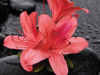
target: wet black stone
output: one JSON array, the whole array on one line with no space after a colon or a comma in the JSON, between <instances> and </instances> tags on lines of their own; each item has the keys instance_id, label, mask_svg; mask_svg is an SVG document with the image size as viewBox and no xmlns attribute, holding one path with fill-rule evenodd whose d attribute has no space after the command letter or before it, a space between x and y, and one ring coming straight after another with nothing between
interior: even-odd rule
<instances>
[{"instance_id":1,"label":"wet black stone","mask_svg":"<svg viewBox=\"0 0 100 75\"><path fill-rule=\"evenodd\" d=\"M0 0L0 3L4 3L9 4L10 0Z\"/></svg>"},{"instance_id":2,"label":"wet black stone","mask_svg":"<svg viewBox=\"0 0 100 75\"><path fill-rule=\"evenodd\" d=\"M72 61L74 65L74 68L73 69L69 68L69 74L67 75L98 75L100 71L100 58L98 58L98 55L97 57L95 50L94 52L91 48L87 48L81 52L77 54L73 54L69 55L69 57Z\"/></svg>"},{"instance_id":3,"label":"wet black stone","mask_svg":"<svg viewBox=\"0 0 100 75\"><path fill-rule=\"evenodd\" d=\"M100 44L100 40L96 40L94 41L91 42L94 43Z\"/></svg>"},{"instance_id":4,"label":"wet black stone","mask_svg":"<svg viewBox=\"0 0 100 75\"><path fill-rule=\"evenodd\" d=\"M34 11L35 11L35 9L36 5L34 1L29 1L31 0L27 1L29 0L25 1L27 0L11 0L10 3L10 11L14 14L19 16L21 12L26 11L29 13L30 13Z\"/></svg>"},{"instance_id":5,"label":"wet black stone","mask_svg":"<svg viewBox=\"0 0 100 75\"><path fill-rule=\"evenodd\" d=\"M10 56L0 59L0 75L54 75L54 73L52 73L48 72L45 68L41 71L39 73L35 73L35 74L32 72L28 72L23 69L20 64L20 59L15 55L11 56Z\"/></svg>"},{"instance_id":6,"label":"wet black stone","mask_svg":"<svg viewBox=\"0 0 100 75\"><path fill-rule=\"evenodd\" d=\"M1 49L3 45L3 41L5 37L6 36L0 33L0 47Z\"/></svg>"},{"instance_id":7,"label":"wet black stone","mask_svg":"<svg viewBox=\"0 0 100 75\"><path fill-rule=\"evenodd\" d=\"M88 40L91 38L87 35L86 37L85 35L85 39Z\"/></svg>"},{"instance_id":8,"label":"wet black stone","mask_svg":"<svg viewBox=\"0 0 100 75\"><path fill-rule=\"evenodd\" d=\"M93 34L92 37L93 38L95 39L97 36L96 34Z\"/></svg>"},{"instance_id":9,"label":"wet black stone","mask_svg":"<svg viewBox=\"0 0 100 75\"><path fill-rule=\"evenodd\" d=\"M2 22L3 23L5 19L6 21L7 16L6 16L8 12L9 6L9 1L7 0L0 0L0 26Z\"/></svg>"},{"instance_id":10,"label":"wet black stone","mask_svg":"<svg viewBox=\"0 0 100 75\"><path fill-rule=\"evenodd\" d=\"M43 2L44 0L35 0L33 1L39 2ZM45 0L46 3L48 1L46 0Z\"/></svg>"}]
</instances>

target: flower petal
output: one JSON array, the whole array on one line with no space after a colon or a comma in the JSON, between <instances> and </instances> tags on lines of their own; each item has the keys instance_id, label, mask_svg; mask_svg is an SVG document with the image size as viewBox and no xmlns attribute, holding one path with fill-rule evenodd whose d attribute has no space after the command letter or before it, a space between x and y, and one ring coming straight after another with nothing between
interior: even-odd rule
<instances>
[{"instance_id":1,"label":"flower petal","mask_svg":"<svg viewBox=\"0 0 100 75\"><path fill-rule=\"evenodd\" d=\"M27 52L27 50L24 50L21 54L20 61L22 66L25 70L30 72L34 70L33 69L32 65L27 65L24 61L24 57Z\"/></svg>"},{"instance_id":2,"label":"flower petal","mask_svg":"<svg viewBox=\"0 0 100 75\"><path fill-rule=\"evenodd\" d=\"M71 20L70 20L68 25L72 27L71 28L67 34L69 36L66 38L70 38L74 33L77 27L78 23L76 17L72 17Z\"/></svg>"},{"instance_id":3,"label":"flower petal","mask_svg":"<svg viewBox=\"0 0 100 75\"><path fill-rule=\"evenodd\" d=\"M38 26L39 24L39 31L42 33L43 37L46 37L46 33L49 33L50 31L50 30L54 29L55 24L51 17L47 16L49 15L41 14L43 15L40 15L38 20L39 20L38 24L39 22Z\"/></svg>"},{"instance_id":4,"label":"flower petal","mask_svg":"<svg viewBox=\"0 0 100 75\"><path fill-rule=\"evenodd\" d=\"M37 45L39 46L36 46L36 48L32 49L29 50L25 56L25 58L24 58L26 63L29 65L33 65L49 57L50 57L51 53L47 50L46 50L45 46L41 45Z\"/></svg>"},{"instance_id":5,"label":"flower petal","mask_svg":"<svg viewBox=\"0 0 100 75\"><path fill-rule=\"evenodd\" d=\"M55 22L56 22L61 18L58 18L59 15L63 13L61 12L73 6L74 4L74 2L70 2L69 0L47 0L50 8L52 11L52 17Z\"/></svg>"},{"instance_id":6,"label":"flower petal","mask_svg":"<svg viewBox=\"0 0 100 75\"><path fill-rule=\"evenodd\" d=\"M11 36L7 36L4 40L4 44L3 45L11 49L19 49L23 50L33 47L33 43L29 41L26 40L25 37L21 36L16 36L18 35L13 36L9 35Z\"/></svg>"},{"instance_id":7,"label":"flower petal","mask_svg":"<svg viewBox=\"0 0 100 75\"><path fill-rule=\"evenodd\" d=\"M72 14L67 15L69 14L66 15L60 19L57 23L55 28L62 25L66 22L69 22L72 17Z\"/></svg>"},{"instance_id":8,"label":"flower petal","mask_svg":"<svg viewBox=\"0 0 100 75\"><path fill-rule=\"evenodd\" d=\"M43 36L43 37L47 39L47 43L50 44L50 33L54 28L55 24L52 18L47 15L43 14L39 16L38 22L39 30Z\"/></svg>"},{"instance_id":9,"label":"flower petal","mask_svg":"<svg viewBox=\"0 0 100 75\"><path fill-rule=\"evenodd\" d=\"M51 67L56 75L67 75L68 73L68 68L65 60L63 56L64 55L58 55L52 54L51 58L50 56L49 58L49 62L51 66Z\"/></svg>"},{"instance_id":10,"label":"flower petal","mask_svg":"<svg viewBox=\"0 0 100 75\"><path fill-rule=\"evenodd\" d=\"M37 12L32 12L29 16L31 24L32 29L34 30L35 34L37 34L36 21L37 23L36 19L37 21Z\"/></svg>"},{"instance_id":11,"label":"flower petal","mask_svg":"<svg viewBox=\"0 0 100 75\"><path fill-rule=\"evenodd\" d=\"M66 54L77 53L81 51L87 47L88 47L88 43L84 38L80 37L73 37L69 39L69 45L64 48L56 50L52 50L56 53L58 53L63 54L61 53Z\"/></svg>"},{"instance_id":12,"label":"flower petal","mask_svg":"<svg viewBox=\"0 0 100 75\"><path fill-rule=\"evenodd\" d=\"M55 28L55 31L59 32L59 35L65 36L67 38L63 38L68 40L71 36L72 36L76 29L77 25L78 25L77 20L76 18L71 16L70 14L68 18L65 16L60 20L59 21L61 22L58 22ZM63 20L66 19L68 20ZM64 23L63 24L63 22L64 22ZM62 34L60 34L60 33L61 33Z\"/></svg>"},{"instance_id":13,"label":"flower petal","mask_svg":"<svg viewBox=\"0 0 100 75\"><path fill-rule=\"evenodd\" d=\"M79 7L72 7L70 8L61 12L63 13L59 15L58 19L59 19L65 15L67 14L71 14L74 13L79 10L84 10L88 15L89 11L90 10Z\"/></svg>"},{"instance_id":14,"label":"flower petal","mask_svg":"<svg viewBox=\"0 0 100 75\"><path fill-rule=\"evenodd\" d=\"M21 25L23 29L25 36L31 40L32 41L36 40L35 39L35 34L36 32L32 29L36 29L32 27L34 26L34 27L36 26L32 24L35 24L36 19L35 21L35 19L37 18L35 17L36 15L36 13L34 13L35 15L35 16L34 17L33 15L34 21L32 20L32 18L28 16L27 12L22 12L20 16L20 19ZM30 23L33 21L34 22L34 23ZM31 16L33 14L32 12ZM30 19L31 19L31 20L30 21Z\"/></svg>"}]
</instances>

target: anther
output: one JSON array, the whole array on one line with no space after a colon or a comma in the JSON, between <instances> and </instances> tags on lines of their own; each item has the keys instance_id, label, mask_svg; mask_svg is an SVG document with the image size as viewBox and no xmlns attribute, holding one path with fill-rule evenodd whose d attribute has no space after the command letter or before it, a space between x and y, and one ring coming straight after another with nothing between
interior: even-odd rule
<instances>
[{"instance_id":1,"label":"anther","mask_svg":"<svg viewBox=\"0 0 100 75\"><path fill-rule=\"evenodd\" d=\"M53 42L52 45L54 44Z\"/></svg>"},{"instance_id":2,"label":"anther","mask_svg":"<svg viewBox=\"0 0 100 75\"><path fill-rule=\"evenodd\" d=\"M58 33L55 33L56 36L59 32L56 32Z\"/></svg>"},{"instance_id":3,"label":"anther","mask_svg":"<svg viewBox=\"0 0 100 75\"><path fill-rule=\"evenodd\" d=\"M66 40L65 38L64 40Z\"/></svg>"},{"instance_id":4,"label":"anther","mask_svg":"<svg viewBox=\"0 0 100 75\"><path fill-rule=\"evenodd\" d=\"M13 42L13 39L12 40Z\"/></svg>"},{"instance_id":5,"label":"anther","mask_svg":"<svg viewBox=\"0 0 100 75\"><path fill-rule=\"evenodd\" d=\"M71 42L69 40L69 44L71 44Z\"/></svg>"},{"instance_id":6,"label":"anther","mask_svg":"<svg viewBox=\"0 0 100 75\"><path fill-rule=\"evenodd\" d=\"M53 33L52 35L54 35Z\"/></svg>"}]
</instances>

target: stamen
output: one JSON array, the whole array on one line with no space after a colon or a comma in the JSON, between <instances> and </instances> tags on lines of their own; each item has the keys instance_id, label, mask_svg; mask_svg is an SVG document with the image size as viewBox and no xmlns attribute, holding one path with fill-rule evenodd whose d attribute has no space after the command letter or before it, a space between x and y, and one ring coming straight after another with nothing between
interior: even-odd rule
<instances>
[{"instance_id":1,"label":"stamen","mask_svg":"<svg viewBox=\"0 0 100 75\"><path fill-rule=\"evenodd\" d=\"M17 32L18 32L24 36L24 33L20 30L19 32L18 28L16 28Z\"/></svg>"},{"instance_id":2,"label":"stamen","mask_svg":"<svg viewBox=\"0 0 100 75\"><path fill-rule=\"evenodd\" d=\"M60 36L61 38L61 35Z\"/></svg>"},{"instance_id":3,"label":"stamen","mask_svg":"<svg viewBox=\"0 0 100 75\"><path fill-rule=\"evenodd\" d=\"M54 34L56 35L60 33L58 32L56 33Z\"/></svg>"},{"instance_id":4,"label":"stamen","mask_svg":"<svg viewBox=\"0 0 100 75\"><path fill-rule=\"evenodd\" d=\"M18 47L16 46L15 46L16 48Z\"/></svg>"},{"instance_id":5,"label":"stamen","mask_svg":"<svg viewBox=\"0 0 100 75\"><path fill-rule=\"evenodd\" d=\"M62 46L62 45L63 44L59 45Z\"/></svg>"},{"instance_id":6,"label":"stamen","mask_svg":"<svg viewBox=\"0 0 100 75\"><path fill-rule=\"evenodd\" d=\"M70 40L68 43L71 45L71 44Z\"/></svg>"}]
</instances>

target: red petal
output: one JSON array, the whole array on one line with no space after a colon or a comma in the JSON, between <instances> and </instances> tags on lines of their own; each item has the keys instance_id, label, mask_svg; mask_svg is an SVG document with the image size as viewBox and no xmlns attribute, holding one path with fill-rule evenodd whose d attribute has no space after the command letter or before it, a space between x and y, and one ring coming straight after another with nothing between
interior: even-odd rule
<instances>
[{"instance_id":1,"label":"red petal","mask_svg":"<svg viewBox=\"0 0 100 75\"><path fill-rule=\"evenodd\" d=\"M71 28L67 34L69 36L66 38L70 38L74 33L77 27L78 23L76 18L74 17L72 17L71 20L70 20L68 25L72 27Z\"/></svg>"},{"instance_id":2,"label":"red petal","mask_svg":"<svg viewBox=\"0 0 100 75\"><path fill-rule=\"evenodd\" d=\"M72 14L77 18L79 18L79 14L75 13Z\"/></svg>"},{"instance_id":3,"label":"red petal","mask_svg":"<svg viewBox=\"0 0 100 75\"><path fill-rule=\"evenodd\" d=\"M36 18L35 16L36 16L36 13L34 14L35 16L32 17L34 18L34 21L29 19L33 19L31 17L29 18L28 14L27 14L27 12L22 12L20 16L21 27L22 26L24 33L26 37L29 38L31 41L34 41L35 40L35 34L36 32L33 30L33 26L32 25L36 23L31 23L33 21L33 22L37 21L35 20ZM33 13L32 14L33 14ZM34 25L35 26L35 25ZM35 28L34 29L35 29Z\"/></svg>"},{"instance_id":4,"label":"red petal","mask_svg":"<svg viewBox=\"0 0 100 75\"><path fill-rule=\"evenodd\" d=\"M58 53L63 54L61 53L66 54L77 53L81 51L87 47L88 47L88 43L84 38L80 37L73 37L69 39L70 44L66 47L61 49L55 50L53 51L56 53Z\"/></svg>"},{"instance_id":5,"label":"red petal","mask_svg":"<svg viewBox=\"0 0 100 75\"><path fill-rule=\"evenodd\" d=\"M63 13L60 13L64 10L65 10L73 6L74 4L74 2L70 2L69 0L47 0L50 8L52 11L52 16L54 21L57 22L60 18L58 20L58 16L61 14Z\"/></svg>"},{"instance_id":6,"label":"red petal","mask_svg":"<svg viewBox=\"0 0 100 75\"><path fill-rule=\"evenodd\" d=\"M67 75L68 73L68 68L65 60L63 56L64 55L59 55L51 54L53 55L49 58L49 62L53 70L56 75Z\"/></svg>"},{"instance_id":7,"label":"red petal","mask_svg":"<svg viewBox=\"0 0 100 75\"><path fill-rule=\"evenodd\" d=\"M33 69L32 65L27 65L24 61L24 57L27 52L25 49L21 54L20 61L23 68L27 71L31 72Z\"/></svg>"},{"instance_id":8,"label":"red petal","mask_svg":"<svg viewBox=\"0 0 100 75\"><path fill-rule=\"evenodd\" d=\"M3 45L9 48L14 49L19 49L23 50L33 47L33 42L28 41L24 38L26 37L20 36L14 35L16 36L7 36L4 40L4 44Z\"/></svg>"},{"instance_id":9,"label":"red petal","mask_svg":"<svg viewBox=\"0 0 100 75\"><path fill-rule=\"evenodd\" d=\"M42 45L38 45L36 48L29 50L25 56L25 58L24 58L27 64L29 65L33 65L51 56L51 53Z\"/></svg>"},{"instance_id":10,"label":"red petal","mask_svg":"<svg viewBox=\"0 0 100 75\"><path fill-rule=\"evenodd\" d=\"M48 41L48 45L50 41L50 33L54 28L55 24L51 17L50 17L47 15L43 14L39 16L38 22L39 30L45 39L46 38Z\"/></svg>"},{"instance_id":11,"label":"red petal","mask_svg":"<svg viewBox=\"0 0 100 75\"><path fill-rule=\"evenodd\" d=\"M70 8L61 12L63 13L59 15L58 19L59 19L64 16L64 15L73 13L79 10L84 10L88 15L89 11L90 10L78 7L72 7Z\"/></svg>"},{"instance_id":12,"label":"red petal","mask_svg":"<svg viewBox=\"0 0 100 75\"><path fill-rule=\"evenodd\" d=\"M59 21L56 26L55 29L56 32L59 32L59 35L63 36L64 37L65 36L64 40L65 39L68 40L73 34L75 32L77 25L78 25L77 20L76 18L71 16L70 14L68 18L66 16L64 17L60 20ZM65 21L64 19L69 19ZM64 22L64 23L63 24L63 22ZM60 33L61 33L62 34L60 34ZM62 38L63 37L61 37L61 38Z\"/></svg>"},{"instance_id":13,"label":"red petal","mask_svg":"<svg viewBox=\"0 0 100 75\"><path fill-rule=\"evenodd\" d=\"M39 31L36 37L36 41L34 42L33 43L33 47L35 47L42 39L43 41L43 37L41 33Z\"/></svg>"},{"instance_id":14,"label":"red petal","mask_svg":"<svg viewBox=\"0 0 100 75\"><path fill-rule=\"evenodd\" d=\"M69 14L66 15L60 19L57 23L55 28L64 24L65 22L69 22L72 17L72 15L71 14L67 15Z\"/></svg>"},{"instance_id":15,"label":"red petal","mask_svg":"<svg viewBox=\"0 0 100 75\"><path fill-rule=\"evenodd\" d=\"M37 21L36 22L37 19L37 12L32 12L29 16L31 23L32 23L31 26L35 33L36 35L37 31L36 23Z\"/></svg>"}]
</instances>

